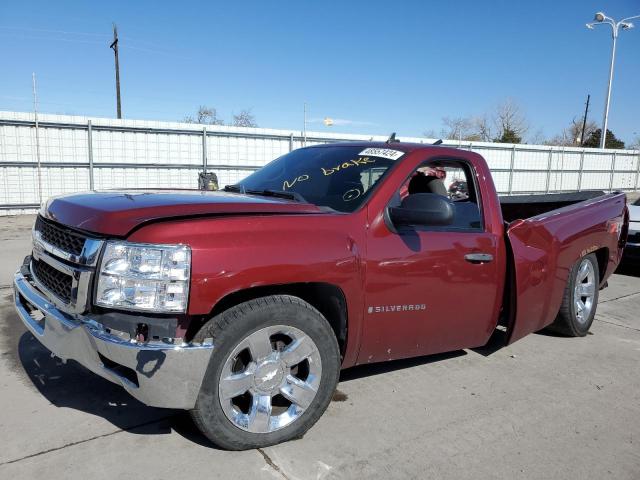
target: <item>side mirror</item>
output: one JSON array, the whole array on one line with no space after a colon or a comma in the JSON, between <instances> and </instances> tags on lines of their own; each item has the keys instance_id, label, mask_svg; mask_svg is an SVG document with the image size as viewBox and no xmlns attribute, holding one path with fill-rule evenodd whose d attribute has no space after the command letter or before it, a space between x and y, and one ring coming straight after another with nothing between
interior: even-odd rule
<instances>
[{"instance_id":1,"label":"side mirror","mask_svg":"<svg viewBox=\"0 0 640 480\"><path fill-rule=\"evenodd\" d=\"M455 212L455 208L453 203L449 198L433 193L417 193L409 195L401 201L401 207L393 207L389 208L389 215L392 222L395 226L406 225L433 226L445 226L453 223Z\"/></svg>"}]
</instances>

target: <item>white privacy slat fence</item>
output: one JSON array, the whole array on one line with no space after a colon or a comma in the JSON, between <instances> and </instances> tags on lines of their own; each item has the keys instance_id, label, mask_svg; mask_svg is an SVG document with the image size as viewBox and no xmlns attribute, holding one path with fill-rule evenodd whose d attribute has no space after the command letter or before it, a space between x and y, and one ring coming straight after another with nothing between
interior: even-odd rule
<instances>
[{"instance_id":1,"label":"white privacy slat fence","mask_svg":"<svg viewBox=\"0 0 640 480\"><path fill-rule=\"evenodd\" d=\"M35 212L41 201L51 196L92 189L137 188L197 188L198 173L205 168L216 173L222 186L236 182L273 159L303 145L304 140L300 131L201 125L170 122L107 119L60 115L40 114L38 133L41 170L41 192L39 192L35 122L33 113L0 111L0 215ZM483 155L491 168L498 191L503 194L559 192L592 189L634 191L638 189L640 162L640 151L610 150L471 142L444 141L445 145L473 150ZM307 132L306 145L349 140L386 140L379 136ZM431 143L434 139L398 136L404 141Z\"/></svg>"}]
</instances>

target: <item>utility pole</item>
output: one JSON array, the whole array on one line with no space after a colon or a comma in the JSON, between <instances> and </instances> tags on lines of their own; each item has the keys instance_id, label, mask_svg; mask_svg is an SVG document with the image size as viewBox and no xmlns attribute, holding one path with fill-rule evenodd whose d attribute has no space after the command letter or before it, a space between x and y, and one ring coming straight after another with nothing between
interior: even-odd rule
<instances>
[{"instance_id":1,"label":"utility pole","mask_svg":"<svg viewBox=\"0 0 640 480\"><path fill-rule=\"evenodd\" d=\"M118 44L118 40L117 27L115 23L113 25L113 41L109 47L114 50L115 60L116 89L117 103L117 118L120 119L122 118L121 105L120 84L119 67Z\"/></svg>"},{"instance_id":2,"label":"utility pole","mask_svg":"<svg viewBox=\"0 0 640 480\"><path fill-rule=\"evenodd\" d=\"M303 147L306 147L307 138L306 134L307 118L307 106L306 102L304 102L303 107Z\"/></svg>"},{"instance_id":3,"label":"utility pole","mask_svg":"<svg viewBox=\"0 0 640 480\"><path fill-rule=\"evenodd\" d=\"M589 107L590 99L590 94L588 94L584 116L583 121L581 136L581 140L580 145L583 146L585 141L585 135L586 125Z\"/></svg>"},{"instance_id":4,"label":"utility pole","mask_svg":"<svg viewBox=\"0 0 640 480\"><path fill-rule=\"evenodd\" d=\"M36 82L36 77L35 72L32 75L33 103L35 125L36 147L37 171L38 195L38 200L40 205L42 205L42 184L41 161L40 153L39 136L38 102Z\"/></svg>"}]
</instances>

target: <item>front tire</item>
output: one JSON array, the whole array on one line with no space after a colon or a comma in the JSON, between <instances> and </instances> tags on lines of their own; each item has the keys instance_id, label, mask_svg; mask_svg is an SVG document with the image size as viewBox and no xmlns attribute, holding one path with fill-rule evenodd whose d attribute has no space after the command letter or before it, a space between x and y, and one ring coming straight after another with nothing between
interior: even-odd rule
<instances>
[{"instance_id":1,"label":"front tire","mask_svg":"<svg viewBox=\"0 0 640 480\"><path fill-rule=\"evenodd\" d=\"M206 437L220 447L231 450L240 450L264 447L301 437L319 418L327 408L337 384L340 370L340 355L336 338L327 320L313 307L299 298L285 295L275 295L252 300L236 306L218 315L205 324L193 339L198 343L212 337L214 348L195 407L191 412L194 422Z\"/></svg>"},{"instance_id":2,"label":"front tire","mask_svg":"<svg viewBox=\"0 0 640 480\"><path fill-rule=\"evenodd\" d=\"M562 305L555 321L549 328L554 331L568 336L581 337L587 334L594 320L599 296L599 272L597 259L595 254L589 254L578 260L571 269L564 293Z\"/></svg>"}]
</instances>

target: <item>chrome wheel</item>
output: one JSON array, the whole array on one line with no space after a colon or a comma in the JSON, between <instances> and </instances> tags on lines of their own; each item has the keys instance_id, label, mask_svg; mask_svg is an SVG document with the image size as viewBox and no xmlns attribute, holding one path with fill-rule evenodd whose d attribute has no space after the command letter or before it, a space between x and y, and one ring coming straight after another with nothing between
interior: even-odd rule
<instances>
[{"instance_id":1,"label":"chrome wheel","mask_svg":"<svg viewBox=\"0 0 640 480\"><path fill-rule=\"evenodd\" d=\"M575 316L578 323L585 324L589 319L594 303L594 299L596 291L595 276L594 266L590 260L586 258L581 262L577 272L575 283L573 299L575 311Z\"/></svg>"},{"instance_id":2,"label":"chrome wheel","mask_svg":"<svg viewBox=\"0 0 640 480\"><path fill-rule=\"evenodd\" d=\"M322 373L320 354L314 341L302 331L292 326L277 325L260 329L243 339L228 356L223 367L218 388L220 403L227 418L238 428L253 433L269 433L280 429L292 423L308 409L316 396Z\"/></svg>"}]
</instances>

